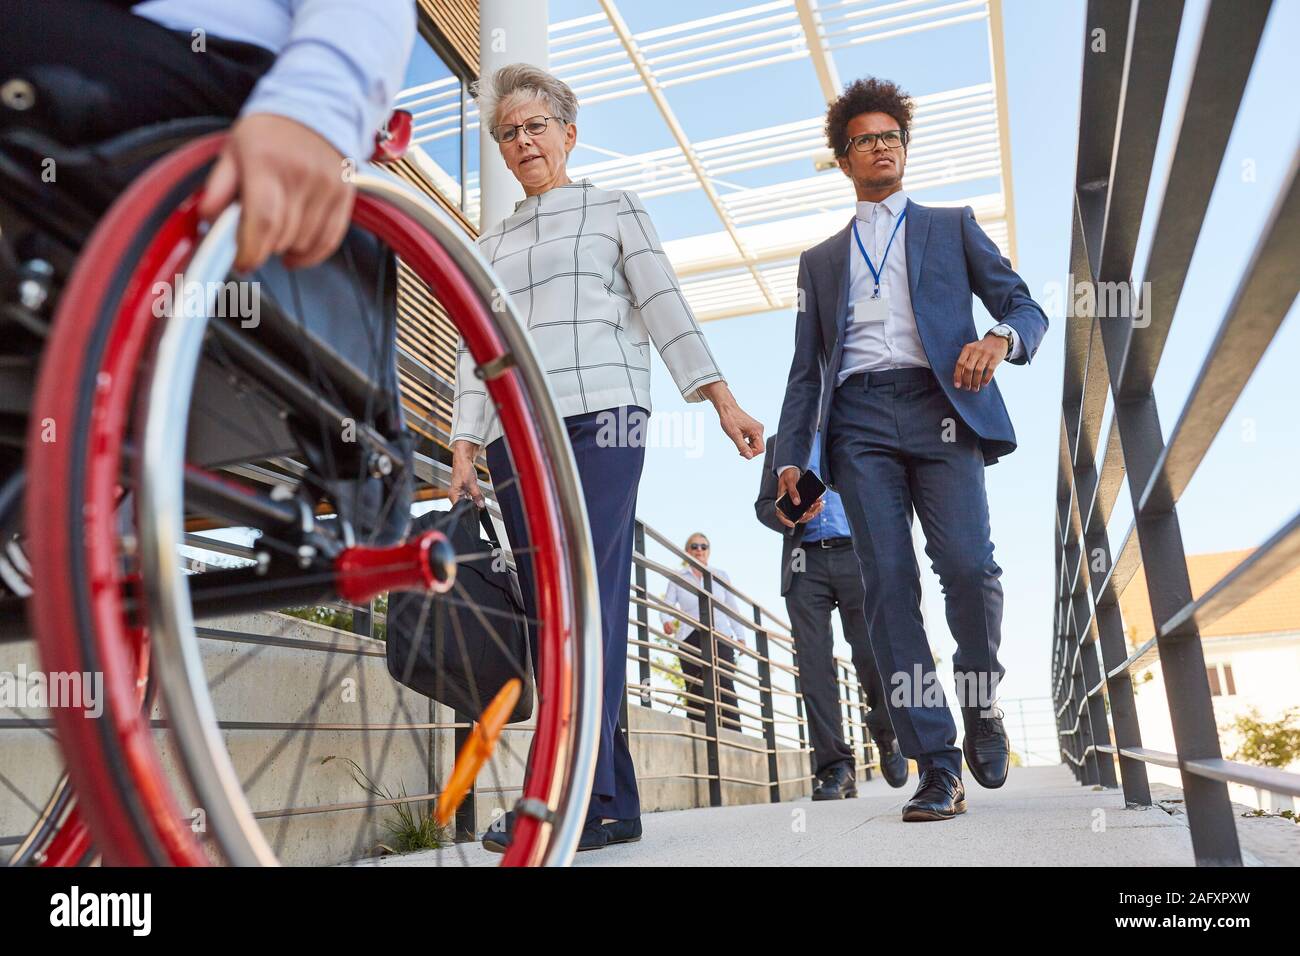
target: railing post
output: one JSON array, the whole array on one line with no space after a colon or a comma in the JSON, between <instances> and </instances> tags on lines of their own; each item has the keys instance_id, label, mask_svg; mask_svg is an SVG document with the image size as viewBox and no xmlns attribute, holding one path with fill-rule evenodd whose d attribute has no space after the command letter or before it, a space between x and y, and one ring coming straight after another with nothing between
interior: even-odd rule
<instances>
[{"instance_id":1,"label":"railing post","mask_svg":"<svg viewBox=\"0 0 1300 956\"><path fill-rule=\"evenodd\" d=\"M1098 476L1095 458L1089 443L1079 444L1077 427L1066 417L1066 438L1077 450L1074 460L1072 474L1079 510L1081 545L1084 557L1081 572L1087 574L1094 608L1096 633L1106 677L1107 693L1119 768L1126 804L1148 806L1152 803L1146 766L1142 761L1123 756L1123 750L1140 748L1142 743L1130 670L1111 674L1127 659L1127 645L1117 598L1113 588L1107 584L1113 563L1106 527L1107 507L1098 503ZM1094 570L1093 560L1099 560L1100 566ZM1095 339L1088 348L1099 347Z\"/></svg>"},{"instance_id":2,"label":"railing post","mask_svg":"<svg viewBox=\"0 0 1300 956\"><path fill-rule=\"evenodd\" d=\"M1078 607L1071 596L1074 592L1076 576L1083 571L1075 565L1076 575L1071 577L1070 569L1079 553L1077 546L1065 544L1066 527L1060 527L1060 540L1063 563L1063 577L1061 582L1062 628L1060 637L1063 668L1062 690L1066 703L1066 735L1070 737L1070 750L1075 762L1075 777L1082 783L1092 787L1099 782L1100 776L1097 770L1097 751L1093 748L1092 723L1087 711L1088 697L1083 674L1083 650L1078 637Z\"/></svg>"},{"instance_id":3,"label":"railing post","mask_svg":"<svg viewBox=\"0 0 1300 956\"><path fill-rule=\"evenodd\" d=\"M1066 737L1065 730L1067 718L1061 709L1063 702L1058 694L1053 699L1052 706L1057 728L1057 738L1058 750L1069 765L1070 772L1078 779L1078 775L1073 762L1069 759L1072 755Z\"/></svg>"},{"instance_id":4,"label":"railing post","mask_svg":"<svg viewBox=\"0 0 1300 956\"><path fill-rule=\"evenodd\" d=\"M1096 746L1110 744L1110 735L1101 688L1101 675L1098 667L1095 643L1092 639L1093 630L1087 621L1091 612L1084 584L1087 572L1086 557L1077 533L1081 529L1076 529L1075 542L1066 548L1066 568L1075 567L1070 598L1073 611L1072 643L1078 648L1082 694L1080 702L1088 728L1088 740L1093 749L1090 755L1092 782L1105 787L1114 787L1116 783L1114 763L1109 754L1097 750Z\"/></svg>"},{"instance_id":5,"label":"railing post","mask_svg":"<svg viewBox=\"0 0 1300 956\"><path fill-rule=\"evenodd\" d=\"M1063 752L1069 760L1071 772L1078 782L1082 783L1081 768L1077 761L1075 734L1069 729L1073 726L1073 707L1069 696L1071 684L1065 672L1065 666L1063 662L1059 679L1060 690L1058 692L1059 702L1054 705L1057 712L1058 734ZM1064 654L1064 641L1062 641L1062 651Z\"/></svg>"},{"instance_id":6,"label":"railing post","mask_svg":"<svg viewBox=\"0 0 1300 956\"><path fill-rule=\"evenodd\" d=\"M1097 661L1097 650L1094 643L1081 644L1082 679L1087 697L1087 718L1089 725L1089 733L1094 746L1095 768L1099 785L1112 789L1117 786L1114 760L1110 753L1096 748L1112 744L1102 687L1102 680Z\"/></svg>"},{"instance_id":7,"label":"railing post","mask_svg":"<svg viewBox=\"0 0 1300 956\"><path fill-rule=\"evenodd\" d=\"M1086 783L1086 768L1081 755L1080 742L1080 734L1077 721L1077 710L1072 697L1067 700L1067 716L1069 720L1069 727L1074 728L1068 731L1069 747L1072 760L1072 767L1077 780L1081 784ZM1071 695L1073 685L1071 682Z\"/></svg>"},{"instance_id":8,"label":"railing post","mask_svg":"<svg viewBox=\"0 0 1300 956\"><path fill-rule=\"evenodd\" d=\"M1076 721L1079 752L1084 761L1084 782L1088 785L1097 785L1099 781L1097 762L1097 752L1093 747L1094 741L1091 723L1086 712L1087 704L1087 691L1084 685L1083 671L1081 665L1076 668L1072 680L1073 692L1077 713Z\"/></svg>"},{"instance_id":9,"label":"railing post","mask_svg":"<svg viewBox=\"0 0 1300 956\"><path fill-rule=\"evenodd\" d=\"M753 616L756 637L755 644L758 657L758 671L760 687L760 705L767 758L770 802L777 803L781 802L779 765L777 746L772 678L772 670L770 665L768 636L762 625L762 613L758 605L753 605Z\"/></svg>"},{"instance_id":10,"label":"railing post","mask_svg":"<svg viewBox=\"0 0 1300 956\"><path fill-rule=\"evenodd\" d=\"M713 625L712 573L705 567L702 571L702 594L699 603L703 637L701 644L702 670L705 724L707 764L710 807L722 806L719 749L719 728L718 685L715 667L716 653L716 642Z\"/></svg>"},{"instance_id":11,"label":"railing post","mask_svg":"<svg viewBox=\"0 0 1300 956\"><path fill-rule=\"evenodd\" d=\"M437 751L437 737L438 731L436 727L430 725L426 739L426 784L425 793L436 794L438 783L438 776L436 763ZM431 698L426 698L426 720L431 725L437 724L436 711L437 703ZM432 815L436 809L436 796L425 802L425 812Z\"/></svg>"},{"instance_id":12,"label":"railing post","mask_svg":"<svg viewBox=\"0 0 1300 956\"><path fill-rule=\"evenodd\" d=\"M815 771L813 764L813 756L809 747L804 704L799 673L797 641L792 640L790 649L792 665L796 673L793 678L795 698L795 709L798 720L796 726L801 752L807 752L807 771L804 776L805 781L810 779Z\"/></svg>"},{"instance_id":13,"label":"railing post","mask_svg":"<svg viewBox=\"0 0 1300 956\"><path fill-rule=\"evenodd\" d=\"M1072 730L1073 724L1073 709L1070 693L1072 684L1067 673L1068 661L1068 647L1065 637L1065 624L1062 616L1061 629L1057 636L1058 658L1058 667L1056 681L1056 698L1053 705L1058 727L1058 738L1062 751L1069 761L1071 772L1078 782L1082 782L1081 768L1077 762L1076 738Z\"/></svg>"},{"instance_id":14,"label":"railing post","mask_svg":"<svg viewBox=\"0 0 1300 956\"><path fill-rule=\"evenodd\" d=\"M1075 774L1081 784L1086 782L1086 772L1081 745L1081 724L1078 719L1078 710L1075 689L1076 684L1073 671L1069 669L1063 679L1063 692L1065 696L1065 724L1069 749ZM1068 642L1065 646L1065 652L1069 657L1069 647ZM1067 663L1067 667L1071 667L1072 663Z\"/></svg>"},{"instance_id":15,"label":"railing post","mask_svg":"<svg viewBox=\"0 0 1300 956\"><path fill-rule=\"evenodd\" d=\"M646 551L644 524L637 518L634 528L634 576L637 592L644 600L637 604L636 614L638 638L642 645L637 648L639 682L641 686L641 703L645 706L653 709L653 696L650 692L652 681L652 674L649 643L648 608L644 602L648 597L647 572L645 567L637 558L644 558Z\"/></svg>"},{"instance_id":16,"label":"railing post","mask_svg":"<svg viewBox=\"0 0 1300 956\"><path fill-rule=\"evenodd\" d=\"M368 637L374 637L373 630L374 619L373 610L374 604L373 600L364 605L353 605L352 628L353 633L359 634Z\"/></svg>"},{"instance_id":17,"label":"railing post","mask_svg":"<svg viewBox=\"0 0 1300 956\"><path fill-rule=\"evenodd\" d=\"M866 718L869 709L865 693L865 689L860 680L856 682L859 711L861 715L863 729L862 737L863 743L862 751L863 755L864 780L870 782L873 778L873 755L874 743L866 728Z\"/></svg>"},{"instance_id":18,"label":"railing post","mask_svg":"<svg viewBox=\"0 0 1300 956\"><path fill-rule=\"evenodd\" d=\"M842 727L845 734L845 741L850 750L855 756L855 779L856 777L856 766L857 740L853 718L853 707L851 698L847 691L847 668L832 657L836 674L835 689L841 715Z\"/></svg>"},{"instance_id":19,"label":"railing post","mask_svg":"<svg viewBox=\"0 0 1300 956\"><path fill-rule=\"evenodd\" d=\"M1017 708L1020 728L1022 747L1022 755L1026 762L1030 756L1029 743L1029 736L1027 728L1024 707L1024 699L1020 697L1017 701Z\"/></svg>"},{"instance_id":20,"label":"railing post","mask_svg":"<svg viewBox=\"0 0 1300 956\"><path fill-rule=\"evenodd\" d=\"M457 842L474 842L478 835L477 812L477 787L476 782L457 810L455 817L455 838ZM471 733L474 718L459 711L454 711L454 721L457 725L454 733L455 745L455 753L459 753Z\"/></svg>"}]
</instances>

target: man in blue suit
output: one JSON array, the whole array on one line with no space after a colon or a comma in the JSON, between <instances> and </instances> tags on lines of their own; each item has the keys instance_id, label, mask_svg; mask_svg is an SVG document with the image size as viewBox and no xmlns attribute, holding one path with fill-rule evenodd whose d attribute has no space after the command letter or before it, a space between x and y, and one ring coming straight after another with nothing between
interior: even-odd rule
<instances>
[{"instance_id":1,"label":"man in blue suit","mask_svg":"<svg viewBox=\"0 0 1300 956\"><path fill-rule=\"evenodd\" d=\"M863 578L871 644L901 751L918 762L921 784L903 811L905 821L946 820L966 810L961 758L981 786L1002 786L1010 761L1009 743L995 703L1003 596L991 541L983 468L1015 449L1015 435L993 373L1003 361L1027 365L1045 334L1048 320L1008 261L977 224L970 208L918 206L902 190L912 115L912 100L893 83L871 78L852 83L828 110L825 132L843 173L853 181L858 202L855 217L839 233L801 254L798 275L799 302L794 352L773 456L779 491L798 501L796 485L820 422L823 432L820 477L842 496ZM961 750L956 745L956 728L935 672L920 608L920 580L911 540L911 514L916 513L945 596L947 623L958 645L953 663L965 733ZM976 333L971 293L979 297L997 324L982 337Z\"/></svg>"}]
</instances>

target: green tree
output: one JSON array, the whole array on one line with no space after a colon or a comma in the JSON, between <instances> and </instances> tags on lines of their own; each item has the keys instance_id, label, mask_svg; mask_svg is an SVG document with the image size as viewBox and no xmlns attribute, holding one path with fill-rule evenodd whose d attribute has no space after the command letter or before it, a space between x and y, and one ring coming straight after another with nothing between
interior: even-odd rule
<instances>
[{"instance_id":1,"label":"green tree","mask_svg":"<svg viewBox=\"0 0 1300 956\"><path fill-rule=\"evenodd\" d=\"M1233 755L1234 759L1259 766L1284 768L1300 758L1300 707L1293 707L1286 710L1277 721L1267 721L1253 708L1246 714L1236 718L1231 727L1241 736L1241 743Z\"/></svg>"},{"instance_id":2,"label":"green tree","mask_svg":"<svg viewBox=\"0 0 1300 956\"><path fill-rule=\"evenodd\" d=\"M353 625L353 612L338 607L322 606L283 608L281 613L313 623L351 632ZM388 595L385 591L374 600L375 619L373 623L373 636L377 639L386 640L386 620L388 608Z\"/></svg>"}]
</instances>

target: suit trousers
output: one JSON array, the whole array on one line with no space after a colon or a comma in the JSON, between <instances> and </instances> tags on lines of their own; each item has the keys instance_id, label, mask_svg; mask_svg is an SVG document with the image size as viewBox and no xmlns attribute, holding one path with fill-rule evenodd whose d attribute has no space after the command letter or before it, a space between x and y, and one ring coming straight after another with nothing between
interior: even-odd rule
<instances>
[{"instance_id":1,"label":"suit trousers","mask_svg":"<svg viewBox=\"0 0 1300 956\"><path fill-rule=\"evenodd\" d=\"M604 656L601 732L588 818L631 819L640 816L640 803L633 762L620 718L626 687L629 603L637 492L644 461L645 445L598 443L603 415L618 414L618 408L570 416L565 421L587 510L595 559L602 620L601 628ZM521 592L529 619L537 619L536 594L531 559L527 549L526 520L505 439L497 439L487 446L487 460L508 535L514 551ZM529 635L535 662L538 649L536 627L530 624Z\"/></svg>"},{"instance_id":2,"label":"suit trousers","mask_svg":"<svg viewBox=\"0 0 1300 956\"><path fill-rule=\"evenodd\" d=\"M1001 570L994 560L984 479L984 460L978 436L961 420L929 368L911 368L868 373L845 380L832 397L827 433L831 465L852 532L864 584L871 645L885 688L890 716L903 754L916 760L922 771L935 764L961 777L961 762L954 721L936 673L922 618L920 578L911 538L911 518L914 511L926 539L926 552L941 583L949 628L957 646L953 662L960 706L990 707L1004 671L997 658L1003 605Z\"/></svg>"},{"instance_id":3,"label":"suit trousers","mask_svg":"<svg viewBox=\"0 0 1300 956\"><path fill-rule=\"evenodd\" d=\"M815 775L840 765L855 770L854 752L845 740L841 699L844 695L839 683L833 652L832 611L838 607L842 627L869 710L865 719L872 738L878 741L893 734L884 699L884 693L869 640L863 583L858 560L851 546L821 548L815 541L801 544L805 560L803 570L795 570L785 600L797 654L800 688L805 705Z\"/></svg>"},{"instance_id":4,"label":"suit trousers","mask_svg":"<svg viewBox=\"0 0 1300 956\"><path fill-rule=\"evenodd\" d=\"M719 639L715 645L715 671L719 702L718 717L719 725L734 730L743 730L739 719L739 702L735 692L735 684L728 668L735 668L735 648ZM686 691L701 696L704 667L685 657L680 657L682 675L686 678ZM699 629L692 629L684 641L699 654L707 634ZM690 701L693 706L698 702Z\"/></svg>"}]
</instances>

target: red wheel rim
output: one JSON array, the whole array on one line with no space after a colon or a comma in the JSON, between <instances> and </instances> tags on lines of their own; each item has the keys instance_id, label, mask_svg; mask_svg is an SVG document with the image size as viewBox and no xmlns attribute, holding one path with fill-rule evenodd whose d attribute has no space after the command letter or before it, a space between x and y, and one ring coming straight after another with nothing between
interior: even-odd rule
<instances>
[{"instance_id":1,"label":"red wheel rim","mask_svg":"<svg viewBox=\"0 0 1300 956\"><path fill-rule=\"evenodd\" d=\"M205 865L211 860L188 826L159 760L148 718L140 709L139 636L126 621L114 512L123 442L143 360L159 324L152 311L152 288L183 270L199 240L196 179L221 150L224 133L190 142L158 162L123 194L96 228L61 299L37 385L28 439L29 475L25 505L34 581L41 582L31 600L33 625L46 671L80 672L97 662L104 677L104 713L96 721L70 708L54 708L53 716L83 817L109 865ZM531 424L528 398L515 369L486 382L511 446L526 511L538 590L539 639L537 727L524 795L554 805L556 768L567 759L573 717L562 707L544 705L571 699L573 686L569 651L576 634L565 595L573 592L564 560L564 532L543 447ZM447 252L402 211L361 194L354 209L354 222L384 240L430 287L455 321L480 366L507 352L489 312ZM521 814L502 865L534 865L543 861L543 823ZM99 371L92 398L84 403L76 386L92 362ZM91 593L80 595L68 570L77 561ZM41 441L42 423L52 418L64 440ZM123 285L119 277L134 248L138 263ZM102 315L111 294L119 301L107 329ZM144 228L156 230L141 255L138 249ZM73 487L78 473L86 476L82 487ZM132 780L132 788L119 787L118 779ZM169 201L173 210L156 223Z\"/></svg>"},{"instance_id":2,"label":"red wheel rim","mask_svg":"<svg viewBox=\"0 0 1300 956\"><path fill-rule=\"evenodd\" d=\"M40 867L68 867L75 866L83 860L91 847L90 831L76 807L73 807L61 825L51 838L40 859Z\"/></svg>"}]
</instances>

